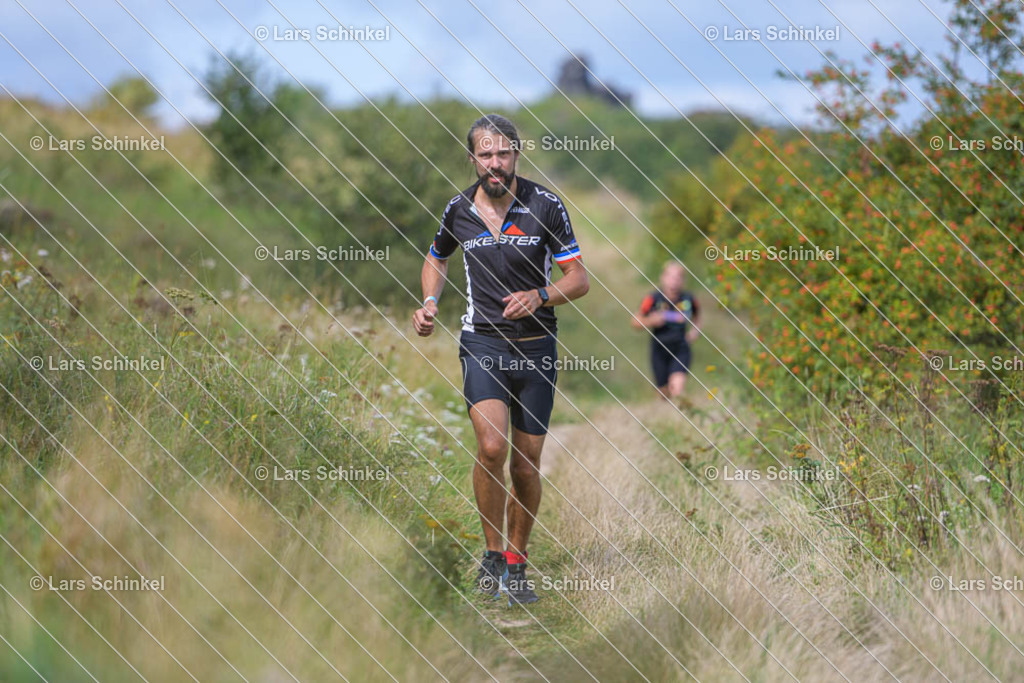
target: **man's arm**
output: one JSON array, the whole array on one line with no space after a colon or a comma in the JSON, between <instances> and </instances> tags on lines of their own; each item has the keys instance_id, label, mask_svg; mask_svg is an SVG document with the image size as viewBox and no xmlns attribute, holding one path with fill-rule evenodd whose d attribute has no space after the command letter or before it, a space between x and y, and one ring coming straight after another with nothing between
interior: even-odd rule
<instances>
[{"instance_id":1,"label":"man's arm","mask_svg":"<svg viewBox=\"0 0 1024 683\"><path fill-rule=\"evenodd\" d=\"M691 343L695 341L700 336L699 315L699 308L695 298L692 300L693 314L690 321L691 329L687 332L686 337L687 341Z\"/></svg>"},{"instance_id":2,"label":"man's arm","mask_svg":"<svg viewBox=\"0 0 1024 683\"><path fill-rule=\"evenodd\" d=\"M414 327L420 336L428 336L433 332L434 326L433 320L439 310L437 302L443 289L447 276L448 263L447 259L440 259L429 253L427 254L421 273L421 285L423 293L423 299L426 303L414 313L413 320ZM431 301L426 301L428 297L435 297Z\"/></svg>"},{"instance_id":3,"label":"man's arm","mask_svg":"<svg viewBox=\"0 0 1024 683\"><path fill-rule=\"evenodd\" d=\"M634 328L641 329L647 329L659 327L665 323L664 311L655 311L645 314L641 312L634 314L631 324Z\"/></svg>"},{"instance_id":4,"label":"man's arm","mask_svg":"<svg viewBox=\"0 0 1024 683\"><path fill-rule=\"evenodd\" d=\"M584 296L589 290L589 278L585 268L580 258L558 264L564 275L556 282L544 288L548 292L549 299L545 306L556 306ZM530 315L541 307L542 301L538 291L534 290L515 292L503 298L506 308L502 315L507 319L518 319Z\"/></svg>"},{"instance_id":5,"label":"man's arm","mask_svg":"<svg viewBox=\"0 0 1024 683\"><path fill-rule=\"evenodd\" d=\"M643 301L637 313L634 314L631 321L631 325L637 329L648 329L662 326L665 322L664 312L660 311L652 311L654 300L653 295L648 295Z\"/></svg>"}]
</instances>

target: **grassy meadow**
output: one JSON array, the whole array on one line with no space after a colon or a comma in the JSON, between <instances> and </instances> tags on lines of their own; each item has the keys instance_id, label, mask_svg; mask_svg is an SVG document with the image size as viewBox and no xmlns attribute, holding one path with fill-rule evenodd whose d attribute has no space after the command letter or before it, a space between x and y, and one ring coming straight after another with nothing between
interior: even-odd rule
<instances>
[{"instance_id":1,"label":"grassy meadow","mask_svg":"<svg viewBox=\"0 0 1024 683\"><path fill-rule=\"evenodd\" d=\"M520 172L556 190L567 202L592 280L588 296L559 309L561 355L614 360L614 370L562 372L542 468L546 487L529 557L544 600L528 609L508 609L473 592L474 563L484 548L470 482L476 443L462 401L457 347L463 276L455 258L436 334L420 340L410 328L422 258L445 200L473 180L459 140L478 111L461 102L437 101L424 108L389 100L333 111L282 85L268 107L194 129L163 130L148 112L146 88L134 80L83 108L0 98L0 489L0 679L7 680L780 680L1021 680L1024 586L1014 582L1022 554L1021 372L946 372L948 359L1016 351L1022 328L1013 290L1020 272L1020 206L997 210L1010 235L1006 246L980 225L998 201L965 192L976 178L946 155L916 156L936 122L870 138L879 157L832 168L853 134L769 128L704 111L691 124L654 120L658 143L620 109L545 101L518 116L525 134L611 132L644 172L606 156L587 161L546 152L524 158ZM647 340L628 321L669 257L684 259L704 317L686 397L678 404L657 400L648 377ZM787 218L850 255L841 267L724 263L702 256L709 239L738 247L794 243ZM93 136L164 136L162 151L51 150L51 140L88 140ZM388 248L382 262L262 258L260 249L299 250L319 247ZM1022 125L1005 90L978 93L995 127ZM1018 157L983 157L1006 177L1005 195L1021 190ZM902 213L920 221L903 244L880 219ZM922 286L929 309L897 289L888 267ZM159 590L92 585L93 580L159 579ZM972 256L994 270L936 284L940 273L965 273ZM851 177L887 200L874 210L848 184ZM922 181L912 202L890 167ZM876 238L888 249L876 264L857 245ZM242 86L224 71L218 94ZM259 145L238 132L261 125ZM868 136L871 121L843 120ZM962 125L988 123L962 112Z\"/></svg>"}]
</instances>

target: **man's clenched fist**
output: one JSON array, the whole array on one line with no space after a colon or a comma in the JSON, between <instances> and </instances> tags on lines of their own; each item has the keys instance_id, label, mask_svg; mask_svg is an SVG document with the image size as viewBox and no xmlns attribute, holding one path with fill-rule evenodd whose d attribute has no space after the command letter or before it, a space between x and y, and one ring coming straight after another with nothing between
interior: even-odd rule
<instances>
[{"instance_id":1,"label":"man's clenched fist","mask_svg":"<svg viewBox=\"0 0 1024 683\"><path fill-rule=\"evenodd\" d=\"M428 301L423 307L415 311L413 318L413 324L416 331L419 336L429 336L434 331L434 319L438 311L438 307L436 303L432 301Z\"/></svg>"}]
</instances>

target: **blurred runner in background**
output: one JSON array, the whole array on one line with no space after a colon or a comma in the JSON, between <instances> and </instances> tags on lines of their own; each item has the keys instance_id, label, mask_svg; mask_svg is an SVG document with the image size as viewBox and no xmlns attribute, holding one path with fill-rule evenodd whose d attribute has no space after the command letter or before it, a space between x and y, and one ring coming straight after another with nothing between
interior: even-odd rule
<instances>
[{"instance_id":1,"label":"blurred runner in background","mask_svg":"<svg viewBox=\"0 0 1024 683\"><path fill-rule=\"evenodd\" d=\"M652 332L650 352L654 382L663 398L674 399L682 395L691 361L691 344L699 335L698 319L699 309L696 299L691 293L685 291L686 269L679 261L669 261L664 265L660 278L660 289L655 290L645 297L631 324L638 329L645 328Z\"/></svg>"}]
</instances>

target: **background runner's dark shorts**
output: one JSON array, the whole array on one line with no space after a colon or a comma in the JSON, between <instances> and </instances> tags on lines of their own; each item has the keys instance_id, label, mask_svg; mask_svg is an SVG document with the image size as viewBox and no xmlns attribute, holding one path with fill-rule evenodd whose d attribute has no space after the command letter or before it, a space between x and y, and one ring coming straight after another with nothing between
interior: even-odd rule
<instances>
[{"instance_id":1,"label":"background runner's dark shorts","mask_svg":"<svg viewBox=\"0 0 1024 683\"><path fill-rule=\"evenodd\" d=\"M677 372L688 373L691 357L690 345L686 341L663 344L656 339L651 342L651 363L656 386L661 387L667 385L670 374Z\"/></svg>"},{"instance_id":2,"label":"background runner's dark shorts","mask_svg":"<svg viewBox=\"0 0 1024 683\"><path fill-rule=\"evenodd\" d=\"M473 404L486 399L499 399L508 404L512 426L524 432L536 435L546 434L552 410L557 376L557 340L553 334L539 339L521 342L465 331L461 333L459 354L462 367L465 400L468 410Z\"/></svg>"}]
</instances>

